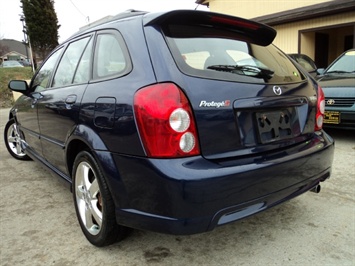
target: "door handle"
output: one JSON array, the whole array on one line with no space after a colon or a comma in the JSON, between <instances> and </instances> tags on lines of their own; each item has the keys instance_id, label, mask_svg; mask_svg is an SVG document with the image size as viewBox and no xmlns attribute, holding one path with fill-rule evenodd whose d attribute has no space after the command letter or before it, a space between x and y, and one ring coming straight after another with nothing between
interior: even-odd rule
<instances>
[{"instance_id":1,"label":"door handle","mask_svg":"<svg viewBox=\"0 0 355 266\"><path fill-rule=\"evenodd\" d=\"M32 99L31 108L34 108L38 101L38 100L43 98L43 95L39 92L35 92L33 93L32 93L31 97Z\"/></svg>"},{"instance_id":2,"label":"door handle","mask_svg":"<svg viewBox=\"0 0 355 266\"><path fill-rule=\"evenodd\" d=\"M77 97L76 95L71 95L67 96L67 97L65 101L65 105L66 109L70 110L76 101Z\"/></svg>"},{"instance_id":3,"label":"door handle","mask_svg":"<svg viewBox=\"0 0 355 266\"><path fill-rule=\"evenodd\" d=\"M76 102L77 96L78 95L71 95L67 96L67 97L65 101L66 104L72 105Z\"/></svg>"}]
</instances>

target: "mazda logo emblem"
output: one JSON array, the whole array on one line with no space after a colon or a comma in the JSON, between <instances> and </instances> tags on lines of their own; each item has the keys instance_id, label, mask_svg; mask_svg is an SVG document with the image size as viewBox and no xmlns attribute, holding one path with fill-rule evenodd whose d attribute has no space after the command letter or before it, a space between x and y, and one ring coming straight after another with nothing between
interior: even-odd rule
<instances>
[{"instance_id":1,"label":"mazda logo emblem","mask_svg":"<svg viewBox=\"0 0 355 266\"><path fill-rule=\"evenodd\" d=\"M335 100L334 99L330 99L328 100L327 101L327 105L334 105L335 104Z\"/></svg>"},{"instance_id":2,"label":"mazda logo emblem","mask_svg":"<svg viewBox=\"0 0 355 266\"><path fill-rule=\"evenodd\" d=\"M282 94L282 90L281 87L277 86L274 86L273 88L273 92L277 95L281 95Z\"/></svg>"}]
</instances>

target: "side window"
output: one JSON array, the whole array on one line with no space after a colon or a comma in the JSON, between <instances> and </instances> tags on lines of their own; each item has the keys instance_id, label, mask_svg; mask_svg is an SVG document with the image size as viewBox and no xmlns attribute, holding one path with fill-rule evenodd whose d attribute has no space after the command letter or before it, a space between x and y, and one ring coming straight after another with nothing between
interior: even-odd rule
<instances>
[{"instance_id":1,"label":"side window","mask_svg":"<svg viewBox=\"0 0 355 266\"><path fill-rule=\"evenodd\" d=\"M68 85L72 83L77 66L79 61L90 38L86 36L86 38L81 39L70 44L64 53L58 66L53 82L52 87L57 87L64 86Z\"/></svg>"},{"instance_id":2,"label":"side window","mask_svg":"<svg viewBox=\"0 0 355 266\"><path fill-rule=\"evenodd\" d=\"M116 76L123 75L127 73L131 70L131 66L128 55L128 52L121 36L112 32L107 31L99 34L98 33L95 53L94 78L98 79L107 77L112 76Z\"/></svg>"},{"instance_id":3,"label":"side window","mask_svg":"<svg viewBox=\"0 0 355 266\"><path fill-rule=\"evenodd\" d=\"M33 81L33 85L31 86L35 87L35 91L41 91L47 88L48 87L51 76L54 70L55 65L63 49L64 48L60 48L49 57L42 66Z\"/></svg>"},{"instance_id":4,"label":"side window","mask_svg":"<svg viewBox=\"0 0 355 266\"><path fill-rule=\"evenodd\" d=\"M91 38L91 39L85 50L83 55L80 61L75 74L73 83L87 83L90 79L90 73L91 67L90 69L91 63L91 56L93 48L92 49L93 39L95 38Z\"/></svg>"}]
</instances>

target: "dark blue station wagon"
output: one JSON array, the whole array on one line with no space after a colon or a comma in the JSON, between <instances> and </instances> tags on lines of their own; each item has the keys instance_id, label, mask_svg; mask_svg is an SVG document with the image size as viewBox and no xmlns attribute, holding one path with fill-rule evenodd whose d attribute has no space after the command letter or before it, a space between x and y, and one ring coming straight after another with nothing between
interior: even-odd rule
<instances>
[{"instance_id":1,"label":"dark blue station wagon","mask_svg":"<svg viewBox=\"0 0 355 266\"><path fill-rule=\"evenodd\" d=\"M71 186L77 216L83 232L89 241L96 246L107 245L124 238L129 227L172 234L191 234L203 232L262 211L308 191L320 191L319 183L330 177L334 148L333 141L322 129L324 110L324 94L316 82L272 44L277 33L271 28L245 19L209 12L179 10L162 13L149 13L132 11L117 15L112 20L81 31L56 48L37 71L29 85L23 81L14 80L9 83L9 89L23 93L11 110L4 134L6 145L11 155L18 159L36 159Z\"/></svg>"}]
</instances>

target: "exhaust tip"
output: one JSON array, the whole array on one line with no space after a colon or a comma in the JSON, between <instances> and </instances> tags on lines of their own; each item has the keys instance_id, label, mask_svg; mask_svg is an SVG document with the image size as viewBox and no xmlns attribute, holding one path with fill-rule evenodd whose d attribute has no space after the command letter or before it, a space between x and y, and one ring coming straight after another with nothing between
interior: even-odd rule
<instances>
[{"instance_id":1,"label":"exhaust tip","mask_svg":"<svg viewBox=\"0 0 355 266\"><path fill-rule=\"evenodd\" d=\"M321 191L321 187L319 184L317 185L310 190L311 192L318 193Z\"/></svg>"}]
</instances>

